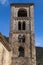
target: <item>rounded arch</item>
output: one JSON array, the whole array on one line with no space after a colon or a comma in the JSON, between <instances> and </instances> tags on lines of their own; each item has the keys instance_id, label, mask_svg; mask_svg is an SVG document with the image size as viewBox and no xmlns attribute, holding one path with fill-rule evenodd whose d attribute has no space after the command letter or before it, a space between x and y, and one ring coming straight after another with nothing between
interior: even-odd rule
<instances>
[{"instance_id":1,"label":"rounded arch","mask_svg":"<svg viewBox=\"0 0 43 65\"><path fill-rule=\"evenodd\" d=\"M24 49L21 45L18 50L19 50L19 57L24 57Z\"/></svg>"},{"instance_id":2,"label":"rounded arch","mask_svg":"<svg viewBox=\"0 0 43 65\"><path fill-rule=\"evenodd\" d=\"M25 35L21 36L20 34L18 37L19 42L23 42L24 44L25 40Z\"/></svg>"},{"instance_id":3,"label":"rounded arch","mask_svg":"<svg viewBox=\"0 0 43 65\"><path fill-rule=\"evenodd\" d=\"M24 8L18 10L18 17L27 17L27 13L26 9L22 9Z\"/></svg>"}]
</instances>

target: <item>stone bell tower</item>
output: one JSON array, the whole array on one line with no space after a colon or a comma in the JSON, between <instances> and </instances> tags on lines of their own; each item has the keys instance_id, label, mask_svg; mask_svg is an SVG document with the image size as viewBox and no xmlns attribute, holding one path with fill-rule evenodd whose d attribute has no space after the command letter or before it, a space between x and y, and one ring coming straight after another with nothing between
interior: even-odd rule
<instances>
[{"instance_id":1,"label":"stone bell tower","mask_svg":"<svg viewBox=\"0 0 43 65\"><path fill-rule=\"evenodd\" d=\"M25 4L23 3L12 3L11 6L11 17L10 30L10 35L9 42L11 43L12 53L12 64L10 65L36 65L36 54L35 45L34 32L34 4L32 3Z\"/></svg>"}]
</instances>

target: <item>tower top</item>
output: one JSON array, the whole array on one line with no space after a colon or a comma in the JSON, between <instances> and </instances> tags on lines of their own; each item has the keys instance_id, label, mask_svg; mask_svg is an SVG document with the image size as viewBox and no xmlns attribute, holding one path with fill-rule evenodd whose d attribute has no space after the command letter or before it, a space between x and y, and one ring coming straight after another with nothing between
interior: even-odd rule
<instances>
[{"instance_id":1,"label":"tower top","mask_svg":"<svg viewBox=\"0 0 43 65\"><path fill-rule=\"evenodd\" d=\"M35 4L33 3L12 3L9 5L14 6L31 6Z\"/></svg>"}]
</instances>

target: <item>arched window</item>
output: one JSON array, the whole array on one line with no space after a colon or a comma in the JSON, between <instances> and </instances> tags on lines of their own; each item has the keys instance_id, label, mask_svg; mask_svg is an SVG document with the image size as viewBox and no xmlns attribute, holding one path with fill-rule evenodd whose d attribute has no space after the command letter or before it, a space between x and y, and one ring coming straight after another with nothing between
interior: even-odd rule
<instances>
[{"instance_id":1,"label":"arched window","mask_svg":"<svg viewBox=\"0 0 43 65\"><path fill-rule=\"evenodd\" d=\"M26 9L22 9L24 8L20 9L19 9L18 13L18 17L27 17L27 13Z\"/></svg>"},{"instance_id":2,"label":"arched window","mask_svg":"<svg viewBox=\"0 0 43 65\"><path fill-rule=\"evenodd\" d=\"M22 42L25 42L25 36L23 34Z\"/></svg>"},{"instance_id":3,"label":"arched window","mask_svg":"<svg viewBox=\"0 0 43 65\"><path fill-rule=\"evenodd\" d=\"M21 30L21 22L19 20L18 25L18 30Z\"/></svg>"},{"instance_id":4,"label":"arched window","mask_svg":"<svg viewBox=\"0 0 43 65\"><path fill-rule=\"evenodd\" d=\"M21 42L21 35L19 35L18 38L19 42Z\"/></svg>"},{"instance_id":5,"label":"arched window","mask_svg":"<svg viewBox=\"0 0 43 65\"><path fill-rule=\"evenodd\" d=\"M24 48L20 46L19 49L19 57L24 57Z\"/></svg>"},{"instance_id":6,"label":"arched window","mask_svg":"<svg viewBox=\"0 0 43 65\"><path fill-rule=\"evenodd\" d=\"M18 37L18 41L21 42L23 42L24 44L25 40L25 35L21 36L20 34Z\"/></svg>"},{"instance_id":7,"label":"arched window","mask_svg":"<svg viewBox=\"0 0 43 65\"><path fill-rule=\"evenodd\" d=\"M26 25L24 20L22 27L22 30L25 30Z\"/></svg>"}]
</instances>

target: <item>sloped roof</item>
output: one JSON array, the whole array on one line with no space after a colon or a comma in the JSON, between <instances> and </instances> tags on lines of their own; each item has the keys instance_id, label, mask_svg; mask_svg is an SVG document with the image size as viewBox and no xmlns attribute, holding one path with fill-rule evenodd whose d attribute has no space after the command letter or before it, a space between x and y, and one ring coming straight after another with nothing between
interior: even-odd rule
<instances>
[{"instance_id":1,"label":"sloped roof","mask_svg":"<svg viewBox=\"0 0 43 65\"><path fill-rule=\"evenodd\" d=\"M9 37L4 36L4 37L7 41L9 44Z\"/></svg>"},{"instance_id":2,"label":"sloped roof","mask_svg":"<svg viewBox=\"0 0 43 65\"><path fill-rule=\"evenodd\" d=\"M4 36L0 33L0 40L5 47L8 51L11 51L11 48L8 43L9 43Z\"/></svg>"}]
</instances>

